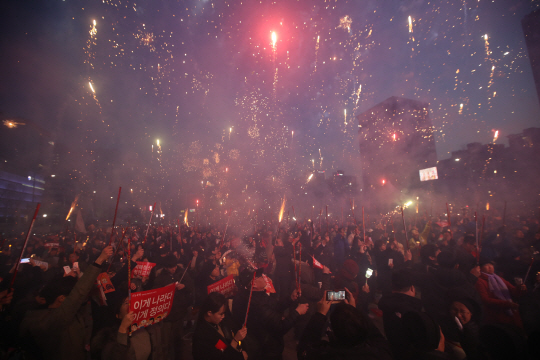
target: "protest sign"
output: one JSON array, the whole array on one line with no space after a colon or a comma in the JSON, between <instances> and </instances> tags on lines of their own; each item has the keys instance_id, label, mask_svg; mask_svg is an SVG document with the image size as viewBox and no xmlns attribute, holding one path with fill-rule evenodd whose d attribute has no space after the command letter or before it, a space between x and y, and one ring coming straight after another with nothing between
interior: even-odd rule
<instances>
[{"instance_id":1,"label":"protest sign","mask_svg":"<svg viewBox=\"0 0 540 360\"><path fill-rule=\"evenodd\" d=\"M100 284L105 294L108 293L115 291L115 289L107 273L100 273L97 278L98 284Z\"/></svg>"},{"instance_id":2,"label":"protest sign","mask_svg":"<svg viewBox=\"0 0 540 360\"><path fill-rule=\"evenodd\" d=\"M137 265L133 270L132 274L132 278L134 277L138 277L149 276L150 273L152 269L156 264L157 263L145 262L137 262L136 261Z\"/></svg>"},{"instance_id":3,"label":"protest sign","mask_svg":"<svg viewBox=\"0 0 540 360\"><path fill-rule=\"evenodd\" d=\"M132 293L130 304L130 311L135 313L134 321L131 327L131 331L134 331L139 328L149 326L162 320L167 317L170 312L174 296L174 292L176 291L175 283L170 284L170 285L157 289Z\"/></svg>"},{"instance_id":4,"label":"protest sign","mask_svg":"<svg viewBox=\"0 0 540 360\"><path fill-rule=\"evenodd\" d=\"M59 243L47 243L43 245L45 246L44 247L54 248L58 248L59 247Z\"/></svg>"},{"instance_id":5,"label":"protest sign","mask_svg":"<svg viewBox=\"0 0 540 360\"><path fill-rule=\"evenodd\" d=\"M207 285L207 290L208 294L209 294L213 292L218 292L222 294L226 297L233 297L236 291L236 286L234 282L234 277L233 275L229 275L229 276L208 286Z\"/></svg>"}]
</instances>

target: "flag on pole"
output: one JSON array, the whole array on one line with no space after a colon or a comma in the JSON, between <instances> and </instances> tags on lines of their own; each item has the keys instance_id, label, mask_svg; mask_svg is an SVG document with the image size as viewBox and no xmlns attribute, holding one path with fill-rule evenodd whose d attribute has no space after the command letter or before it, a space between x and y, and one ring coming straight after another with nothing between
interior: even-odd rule
<instances>
[{"instance_id":1,"label":"flag on pole","mask_svg":"<svg viewBox=\"0 0 540 360\"><path fill-rule=\"evenodd\" d=\"M313 260L313 267L316 268L323 269L324 267L323 265L312 256Z\"/></svg>"}]
</instances>

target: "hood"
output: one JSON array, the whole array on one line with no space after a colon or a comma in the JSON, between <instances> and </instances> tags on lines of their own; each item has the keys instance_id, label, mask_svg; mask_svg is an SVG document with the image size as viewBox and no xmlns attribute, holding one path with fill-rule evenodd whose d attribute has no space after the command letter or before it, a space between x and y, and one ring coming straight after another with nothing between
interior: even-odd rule
<instances>
[{"instance_id":1,"label":"hood","mask_svg":"<svg viewBox=\"0 0 540 360\"><path fill-rule=\"evenodd\" d=\"M400 293L391 293L391 294L383 296L380 300L378 304L379 309L384 312L396 312L405 313L409 311L414 311L418 312L422 310L422 305L421 300L411 296Z\"/></svg>"}]
</instances>

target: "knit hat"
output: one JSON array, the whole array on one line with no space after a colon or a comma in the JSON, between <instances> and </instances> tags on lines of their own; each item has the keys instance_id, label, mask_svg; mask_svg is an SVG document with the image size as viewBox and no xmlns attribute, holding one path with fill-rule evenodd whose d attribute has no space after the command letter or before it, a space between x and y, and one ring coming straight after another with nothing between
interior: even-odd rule
<instances>
[{"instance_id":1,"label":"knit hat","mask_svg":"<svg viewBox=\"0 0 540 360\"><path fill-rule=\"evenodd\" d=\"M358 274L359 269L358 265L355 261L351 259L347 259L344 263L342 269L341 273L342 273L344 277L350 280L353 280Z\"/></svg>"}]
</instances>

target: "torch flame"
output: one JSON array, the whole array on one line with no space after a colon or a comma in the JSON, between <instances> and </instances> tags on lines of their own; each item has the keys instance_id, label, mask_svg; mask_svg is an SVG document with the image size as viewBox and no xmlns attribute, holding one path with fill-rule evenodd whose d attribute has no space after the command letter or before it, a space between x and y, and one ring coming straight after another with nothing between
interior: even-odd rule
<instances>
[{"instance_id":1,"label":"torch flame","mask_svg":"<svg viewBox=\"0 0 540 360\"><path fill-rule=\"evenodd\" d=\"M188 209L186 209L185 212L184 220L184 224L189 227L188 218Z\"/></svg>"},{"instance_id":2,"label":"torch flame","mask_svg":"<svg viewBox=\"0 0 540 360\"><path fill-rule=\"evenodd\" d=\"M3 123L6 126L11 129L14 128L15 128L19 125L25 125L25 123L19 122L12 120L4 120Z\"/></svg>"},{"instance_id":3,"label":"torch flame","mask_svg":"<svg viewBox=\"0 0 540 360\"><path fill-rule=\"evenodd\" d=\"M286 197L284 196L280 210L279 215L279 223L281 223L283 216L284 211L286 203Z\"/></svg>"},{"instance_id":4,"label":"torch flame","mask_svg":"<svg viewBox=\"0 0 540 360\"><path fill-rule=\"evenodd\" d=\"M65 220L66 221L68 220L73 211L77 204L80 194L77 194L74 200L71 205L71 207L69 211Z\"/></svg>"},{"instance_id":5,"label":"torch flame","mask_svg":"<svg viewBox=\"0 0 540 360\"><path fill-rule=\"evenodd\" d=\"M409 33L412 33L413 31L412 24L412 20L411 16L408 17L409 29Z\"/></svg>"},{"instance_id":6,"label":"torch flame","mask_svg":"<svg viewBox=\"0 0 540 360\"><path fill-rule=\"evenodd\" d=\"M272 46L274 49L277 41L277 36L276 32L272 32L271 37L272 42Z\"/></svg>"}]
</instances>

